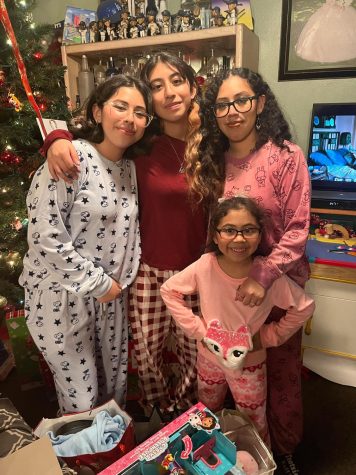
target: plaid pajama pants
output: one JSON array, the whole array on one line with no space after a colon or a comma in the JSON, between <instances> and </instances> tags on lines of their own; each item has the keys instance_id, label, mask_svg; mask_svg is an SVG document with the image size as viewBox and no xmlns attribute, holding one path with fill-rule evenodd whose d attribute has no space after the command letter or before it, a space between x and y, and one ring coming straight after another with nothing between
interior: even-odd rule
<instances>
[{"instance_id":1,"label":"plaid pajama pants","mask_svg":"<svg viewBox=\"0 0 356 475\"><path fill-rule=\"evenodd\" d=\"M163 411L171 411L175 408L185 409L196 402L196 340L188 339L176 324L165 305L160 294L160 286L170 277L179 271L162 271L141 263L135 280L130 289L130 306L129 317L134 346L134 351L137 362L139 379L142 393L142 404L147 407L156 405ZM163 372L164 352L171 337L173 341L176 355L179 365L179 374L178 383L172 387L170 375ZM199 312L197 294L186 299L195 313Z\"/></svg>"}]
</instances>

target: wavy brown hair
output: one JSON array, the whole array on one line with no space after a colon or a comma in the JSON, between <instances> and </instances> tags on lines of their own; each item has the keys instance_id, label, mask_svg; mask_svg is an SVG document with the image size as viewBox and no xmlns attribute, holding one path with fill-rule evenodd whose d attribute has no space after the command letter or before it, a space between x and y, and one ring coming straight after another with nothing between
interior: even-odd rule
<instances>
[{"instance_id":1,"label":"wavy brown hair","mask_svg":"<svg viewBox=\"0 0 356 475\"><path fill-rule=\"evenodd\" d=\"M187 150L194 151L186 159L186 171L189 188L199 202L204 201L207 207L211 207L224 192L225 172L224 153L229 149L229 140L220 130L213 112L213 108L222 82L231 76L237 76L247 80L255 95L260 96L265 95L265 103L263 112L259 115L261 126L257 133L257 140L255 146L255 150L259 149L270 140L280 148L289 148L285 141L292 140L289 126L273 93L267 83L263 80L262 76L246 68L237 68L229 70L221 70L215 77L210 80L204 96L204 116L200 115L203 123L202 129L190 138L191 143L187 143ZM199 147L199 153L196 153L196 147Z\"/></svg>"}]
</instances>

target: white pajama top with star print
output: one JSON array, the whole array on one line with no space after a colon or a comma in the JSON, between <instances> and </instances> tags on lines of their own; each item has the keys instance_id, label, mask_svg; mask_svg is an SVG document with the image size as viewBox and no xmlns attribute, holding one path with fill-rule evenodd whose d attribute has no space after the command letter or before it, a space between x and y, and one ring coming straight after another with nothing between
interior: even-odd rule
<instances>
[{"instance_id":1,"label":"white pajama top with star print","mask_svg":"<svg viewBox=\"0 0 356 475\"><path fill-rule=\"evenodd\" d=\"M24 268L19 283L25 287L45 290L57 287L68 291L80 297L88 296L101 297L111 288L111 276L120 283L124 289L133 281L138 267L140 255L140 244L138 222L138 205L135 167L132 161L125 159L115 162L106 159L88 142L84 140L73 141L81 162L81 168L78 180L69 185L62 181L56 182L51 178L46 162L35 174L27 198L27 204L29 217L28 236L29 250L24 259Z\"/></svg>"}]
</instances>

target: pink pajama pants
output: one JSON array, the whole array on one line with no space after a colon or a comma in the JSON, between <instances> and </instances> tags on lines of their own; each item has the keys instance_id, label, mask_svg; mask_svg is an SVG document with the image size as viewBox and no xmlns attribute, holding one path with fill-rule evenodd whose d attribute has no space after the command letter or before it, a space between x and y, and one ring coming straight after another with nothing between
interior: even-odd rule
<instances>
[{"instance_id":1,"label":"pink pajama pants","mask_svg":"<svg viewBox=\"0 0 356 475\"><path fill-rule=\"evenodd\" d=\"M229 387L237 409L249 416L256 427L262 439L269 445L269 441L268 428L266 414L267 381L266 376L266 363L264 362L255 366L247 367L237 374L230 370L224 370L219 366L214 364L198 352L197 362L198 378L198 397L200 401L208 407L211 411L215 412L223 408L225 397Z\"/></svg>"}]
</instances>

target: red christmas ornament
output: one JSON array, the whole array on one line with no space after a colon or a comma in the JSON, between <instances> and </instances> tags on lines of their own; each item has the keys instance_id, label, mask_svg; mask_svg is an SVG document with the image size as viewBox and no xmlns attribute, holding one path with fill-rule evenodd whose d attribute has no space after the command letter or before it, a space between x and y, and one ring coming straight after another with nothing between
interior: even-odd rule
<instances>
[{"instance_id":1,"label":"red christmas ornament","mask_svg":"<svg viewBox=\"0 0 356 475\"><path fill-rule=\"evenodd\" d=\"M9 151L4 151L0 153L0 161L2 164L11 165L18 165L22 162L22 158L18 156L14 153Z\"/></svg>"},{"instance_id":2,"label":"red christmas ornament","mask_svg":"<svg viewBox=\"0 0 356 475\"><path fill-rule=\"evenodd\" d=\"M40 52L37 52L33 54L33 57L38 61L42 60L44 56L44 53Z\"/></svg>"},{"instance_id":3,"label":"red christmas ornament","mask_svg":"<svg viewBox=\"0 0 356 475\"><path fill-rule=\"evenodd\" d=\"M41 112L46 112L48 107L46 102L42 102L38 104L38 106Z\"/></svg>"}]
</instances>

